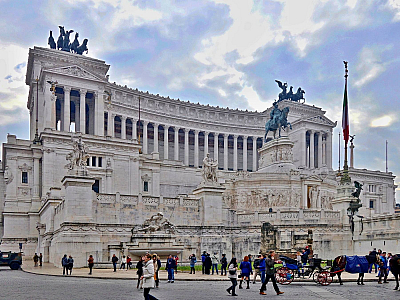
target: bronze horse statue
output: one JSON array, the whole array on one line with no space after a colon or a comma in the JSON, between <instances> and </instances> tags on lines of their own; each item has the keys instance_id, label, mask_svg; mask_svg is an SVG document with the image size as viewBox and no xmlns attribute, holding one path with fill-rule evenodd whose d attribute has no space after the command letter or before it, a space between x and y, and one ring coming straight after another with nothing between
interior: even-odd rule
<instances>
[{"instance_id":1,"label":"bronze horse statue","mask_svg":"<svg viewBox=\"0 0 400 300\"><path fill-rule=\"evenodd\" d=\"M275 118L273 118L267 121L265 125L265 134L264 138L266 142L268 132L271 131L274 133L274 138L275 140L275 136L277 129L279 133L279 137L281 137L281 128L283 127L284 129L288 127L289 126L291 130L293 128L292 127L291 123L287 121L287 116L289 112L289 107L285 107L284 109L283 107L281 114Z\"/></svg>"},{"instance_id":2,"label":"bronze horse statue","mask_svg":"<svg viewBox=\"0 0 400 300\"><path fill-rule=\"evenodd\" d=\"M394 290L397 290L399 287L400 268L400 254L396 254L391 258L389 263L390 269L392 273L395 277L396 283Z\"/></svg>"}]
</instances>

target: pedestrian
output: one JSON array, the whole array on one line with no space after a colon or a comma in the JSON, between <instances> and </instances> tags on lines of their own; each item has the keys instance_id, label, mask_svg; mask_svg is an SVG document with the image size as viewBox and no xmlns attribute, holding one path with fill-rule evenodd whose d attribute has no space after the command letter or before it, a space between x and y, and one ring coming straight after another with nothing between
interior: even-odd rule
<instances>
[{"instance_id":1,"label":"pedestrian","mask_svg":"<svg viewBox=\"0 0 400 300\"><path fill-rule=\"evenodd\" d=\"M228 277L230 280L232 284L227 290L227 292L233 296L237 296L237 294L235 292L235 288L237 285L237 262L236 258L232 258L228 266Z\"/></svg>"},{"instance_id":2,"label":"pedestrian","mask_svg":"<svg viewBox=\"0 0 400 300\"><path fill-rule=\"evenodd\" d=\"M144 258L143 273L143 274L140 279L143 280L144 298L146 300L158 300L154 296L150 295L150 289L154 288L154 282L155 284L154 277L154 265L152 260L152 256L150 254L146 254Z\"/></svg>"},{"instance_id":3,"label":"pedestrian","mask_svg":"<svg viewBox=\"0 0 400 300\"><path fill-rule=\"evenodd\" d=\"M38 262L39 258L37 254L36 252L34 256L33 255L34 267L37 267L38 266Z\"/></svg>"},{"instance_id":4,"label":"pedestrian","mask_svg":"<svg viewBox=\"0 0 400 300\"><path fill-rule=\"evenodd\" d=\"M307 264L308 260L308 257L311 251L310 252L309 246L306 246L304 250L303 249L303 253L301 259L301 260L303 264L303 266Z\"/></svg>"},{"instance_id":5,"label":"pedestrian","mask_svg":"<svg viewBox=\"0 0 400 300\"><path fill-rule=\"evenodd\" d=\"M69 275L73 274L72 273L72 272L74 261L73 257L70 255L68 259L68 263Z\"/></svg>"},{"instance_id":6,"label":"pedestrian","mask_svg":"<svg viewBox=\"0 0 400 300\"><path fill-rule=\"evenodd\" d=\"M118 260L119 260L117 256L116 258L116 256L114 253L112 257L113 269L114 267L114 272L116 272L116 268Z\"/></svg>"},{"instance_id":7,"label":"pedestrian","mask_svg":"<svg viewBox=\"0 0 400 300\"><path fill-rule=\"evenodd\" d=\"M179 258L176 254L174 257L175 261L175 273L177 273L177 270Z\"/></svg>"},{"instance_id":8,"label":"pedestrian","mask_svg":"<svg viewBox=\"0 0 400 300\"><path fill-rule=\"evenodd\" d=\"M217 251L216 253L215 251L211 259L212 261L212 276L214 273L214 268L216 271L217 276L218 274L218 265L219 259L217 255Z\"/></svg>"},{"instance_id":9,"label":"pedestrian","mask_svg":"<svg viewBox=\"0 0 400 300\"><path fill-rule=\"evenodd\" d=\"M205 263L206 255L206 251L203 251L203 254L201 255L202 263L202 274L205 274Z\"/></svg>"},{"instance_id":10,"label":"pedestrian","mask_svg":"<svg viewBox=\"0 0 400 300\"><path fill-rule=\"evenodd\" d=\"M252 264L253 263L252 256L251 254L248 255L249 261L249 263Z\"/></svg>"},{"instance_id":11,"label":"pedestrian","mask_svg":"<svg viewBox=\"0 0 400 300\"><path fill-rule=\"evenodd\" d=\"M206 275L210 275L210 271L212 266L212 261L209 253L207 253L205 260L205 273Z\"/></svg>"},{"instance_id":12,"label":"pedestrian","mask_svg":"<svg viewBox=\"0 0 400 300\"><path fill-rule=\"evenodd\" d=\"M67 276L68 274L68 259L67 254L64 254L64 255L61 262L63 269L63 275L65 275L65 272Z\"/></svg>"},{"instance_id":13,"label":"pedestrian","mask_svg":"<svg viewBox=\"0 0 400 300\"><path fill-rule=\"evenodd\" d=\"M39 266L42 267L43 257L42 253L40 253L39 258Z\"/></svg>"},{"instance_id":14,"label":"pedestrian","mask_svg":"<svg viewBox=\"0 0 400 300\"><path fill-rule=\"evenodd\" d=\"M382 284L382 277L384 277L384 283L388 283L387 278L388 275L387 270L387 263L386 252L382 252L381 257L380 255L379 269L380 271L379 275L378 284Z\"/></svg>"},{"instance_id":15,"label":"pedestrian","mask_svg":"<svg viewBox=\"0 0 400 300\"><path fill-rule=\"evenodd\" d=\"M174 283L174 273L176 261L175 260L172 256L173 255L169 255L166 265L166 269L168 273L168 283Z\"/></svg>"},{"instance_id":16,"label":"pedestrian","mask_svg":"<svg viewBox=\"0 0 400 300\"><path fill-rule=\"evenodd\" d=\"M155 272L155 280L156 288L160 287L159 286L159 271L161 267L161 263L160 258L157 254L153 254L153 261Z\"/></svg>"},{"instance_id":17,"label":"pedestrian","mask_svg":"<svg viewBox=\"0 0 400 300\"><path fill-rule=\"evenodd\" d=\"M370 264L369 267L369 273L371 273L372 272L372 268L375 267L375 272L376 274L378 269L377 258L377 252L375 247L369 254L369 260L368 260Z\"/></svg>"},{"instance_id":18,"label":"pedestrian","mask_svg":"<svg viewBox=\"0 0 400 300\"><path fill-rule=\"evenodd\" d=\"M261 261L261 256L260 253L256 259L255 259L253 264L254 268L253 284L257 283L256 282L257 275L261 277L261 273L259 269L260 259Z\"/></svg>"},{"instance_id":19,"label":"pedestrian","mask_svg":"<svg viewBox=\"0 0 400 300\"><path fill-rule=\"evenodd\" d=\"M226 254L222 254L221 263L221 276L227 275L227 270L226 272L227 266L227 261Z\"/></svg>"},{"instance_id":20,"label":"pedestrian","mask_svg":"<svg viewBox=\"0 0 400 300\"><path fill-rule=\"evenodd\" d=\"M92 275L92 271L94 264L94 259L92 255L89 255L88 262L88 266L90 271L88 275Z\"/></svg>"},{"instance_id":21,"label":"pedestrian","mask_svg":"<svg viewBox=\"0 0 400 300\"><path fill-rule=\"evenodd\" d=\"M197 261L196 256L195 254L191 254L193 255L189 256L190 264L190 274L192 274L192 271L194 275L195 273L195 265Z\"/></svg>"},{"instance_id":22,"label":"pedestrian","mask_svg":"<svg viewBox=\"0 0 400 300\"><path fill-rule=\"evenodd\" d=\"M125 269L126 264L127 260L125 255L124 254L121 260L120 269Z\"/></svg>"},{"instance_id":23,"label":"pedestrian","mask_svg":"<svg viewBox=\"0 0 400 300\"><path fill-rule=\"evenodd\" d=\"M137 289L139 289L139 285L141 289L142 287L140 286L141 282L141 278L143 274L143 261L144 261L143 257L140 256L139 259L138 263L136 264L137 274L138 276Z\"/></svg>"},{"instance_id":24,"label":"pedestrian","mask_svg":"<svg viewBox=\"0 0 400 300\"><path fill-rule=\"evenodd\" d=\"M275 260L275 251L271 250L266 261L266 276L264 281L261 287L260 292L261 295L266 295L266 286L269 280L271 279L274 288L277 295L280 295L284 293L280 291L277 285L275 277L275 268L274 266L276 261Z\"/></svg>"},{"instance_id":25,"label":"pedestrian","mask_svg":"<svg viewBox=\"0 0 400 300\"><path fill-rule=\"evenodd\" d=\"M242 289L242 285L244 279L245 280L247 281L247 288L245 289L250 289L249 285L250 279L250 273L252 273L252 267L250 262L249 261L249 257L247 256L245 256L243 261L242 261L240 265L241 273L241 278L239 286L239 289Z\"/></svg>"},{"instance_id":26,"label":"pedestrian","mask_svg":"<svg viewBox=\"0 0 400 300\"><path fill-rule=\"evenodd\" d=\"M129 267L130 270L132 267L131 268L132 264L132 260L130 256L128 254L127 259L127 265L126 269L127 271Z\"/></svg>"},{"instance_id":27,"label":"pedestrian","mask_svg":"<svg viewBox=\"0 0 400 300\"><path fill-rule=\"evenodd\" d=\"M261 256L259 264L259 270L261 274L261 283L264 283L265 279L266 266L265 255L263 254L261 254Z\"/></svg>"}]
</instances>

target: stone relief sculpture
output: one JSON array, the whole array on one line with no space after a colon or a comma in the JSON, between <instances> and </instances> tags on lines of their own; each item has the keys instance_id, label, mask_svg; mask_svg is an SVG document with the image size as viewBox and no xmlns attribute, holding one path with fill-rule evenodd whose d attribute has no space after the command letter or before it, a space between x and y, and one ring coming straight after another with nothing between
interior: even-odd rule
<instances>
[{"instance_id":1,"label":"stone relief sculpture","mask_svg":"<svg viewBox=\"0 0 400 300\"><path fill-rule=\"evenodd\" d=\"M167 218L164 218L164 214L162 212L158 212L157 214L152 216L144 221L143 226L142 224L139 228L137 227L132 229L132 234L139 233L153 233L159 231L163 231L166 233L175 234L175 229L176 229L175 225L170 222Z\"/></svg>"},{"instance_id":2,"label":"stone relief sculpture","mask_svg":"<svg viewBox=\"0 0 400 300\"><path fill-rule=\"evenodd\" d=\"M212 184L218 183L216 172L218 165L218 161L214 160L209 157L209 153L208 152L206 156L203 160L202 175L203 179L203 183L214 183Z\"/></svg>"},{"instance_id":3,"label":"stone relief sculpture","mask_svg":"<svg viewBox=\"0 0 400 300\"><path fill-rule=\"evenodd\" d=\"M4 175L4 179L6 184L10 184L13 180L13 178L14 178L12 173L8 166L5 166Z\"/></svg>"},{"instance_id":4,"label":"stone relief sculpture","mask_svg":"<svg viewBox=\"0 0 400 300\"><path fill-rule=\"evenodd\" d=\"M86 174L87 159L90 157L88 153L88 149L84 142L83 142L81 137L77 138L79 139L73 139L73 149L68 155L67 153L66 159L70 161L65 167L72 171L76 170L78 173L78 171L82 171Z\"/></svg>"},{"instance_id":5,"label":"stone relief sculpture","mask_svg":"<svg viewBox=\"0 0 400 300\"><path fill-rule=\"evenodd\" d=\"M311 208L317 208L318 204L318 199L320 191L318 186L312 186L309 191L309 197L311 204Z\"/></svg>"}]
</instances>

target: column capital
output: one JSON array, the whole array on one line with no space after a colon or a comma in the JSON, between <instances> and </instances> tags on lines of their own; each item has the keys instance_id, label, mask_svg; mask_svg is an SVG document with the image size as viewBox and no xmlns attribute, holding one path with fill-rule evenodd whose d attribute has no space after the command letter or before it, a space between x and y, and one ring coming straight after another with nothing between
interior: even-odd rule
<instances>
[{"instance_id":1,"label":"column capital","mask_svg":"<svg viewBox=\"0 0 400 300\"><path fill-rule=\"evenodd\" d=\"M237 140L239 136L240 135L235 134L233 135L234 139L236 139Z\"/></svg>"},{"instance_id":2,"label":"column capital","mask_svg":"<svg viewBox=\"0 0 400 300\"><path fill-rule=\"evenodd\" d=\"M120 116L121 120L125 120L126 122L127 116L122 115Z\"/></svg>"},{"instance_id":3,"label":"column capital","mask_svg":"<svg viewBox=\"0 0 400 300\"><path fill-rule=\"evenodd\" d=\"M147 126L149 123L149 121L147 121L141 120L141 121L143 124L143 126Z\"/></svg>"},{"instance_id":4,"label":"column capital","mask_svg":"<svg viewBox=\"0 0 400 300\"><path fill-rule=\"evenodd\" d=\"M184 128L185 134L190 132L191 129L188 128Z\"/></svg>"},{"instance_id":5,"label":"column capital","mask_svg":"<svg viewBox=\"0 0 400 300\"><path fill-rule=\"evenodd\" d=\"M157 123L152 123L154 128L156 128L156 126L158 130L158 125L159 126L161 124Z\"/></svg>"},{"instance_id":6,"label":"column capital","mask_svg":"<svg viewBox=\"0 0 400 300\"><path fill-rule=\"evenodd\" d=\"M211 133L208 131L204 131L204 135L207 136Z\"/></svg>"},{"instance_id":7,"label":"column capital","mask_svg":"<svg viewBox=\"0 0 400 300\"><path fill-rule=\"evenodd\" d=\"M228 133L223 133L224 138L228 138L230 134Z\"/></svg>"},{"instance_id":8,"label":"column capital","mask_svg":"<svg viewBox=\"0 0 400 300\"><path fill-rule=\"evenodd\" d=\"M70 92L72 88L69 86L65 86L63 87L64 93L66 92Z\"/></svg>"},{"instance_id":9,"label":"column capital","mask_svg":"<svg viewBox=\"0 0 400 300\"><path fill-rule=\"evenodd\" d=\"M219 133L217 132L213 132L214 138L215 136L218 137L219 135Z\"/></svg>"},{"instance_id":10,"label":"column capital","mask_svg":"<svg viewBox=\"0 0 400 300\"><path fill-rule=\"evenodd\" d=\"M243 135L242 137L245 141L246 139L247 141L248 137L247 135Z\"/></svg>"},{"instance_id":11,"label":"column capital","mask_svg":"<svg viewBox=\"0 0 400 300\"><path fill-rule=\"evenodd\" d=\"M199 135L200 131L201 130L193 130L195 134L195 135Z\"/></svg>"},{"instance_id":12,"label":"column capital","mask_svg":"<svg viewBox=\"0 0 400 300\"><path fill-rule=\"evenodd\" d=\"M81 95L82 94L86 94L87 93L87 89L78 89Z\"/></svg>"},{"instance_id":13,"label":"column capital","mask_svg":"<svg viewBox=\"0 0 400 300\"><path fill-rule=\"evenodd\" d=\"M164 127L164 131L166 129L169 129L170 125L162 124L162 126Z\"/></svg>"},{"instance_id":14,"label":"column capital","mask_svg":"<svg viewBox=\"0 0 400 300\"><path fill-rule=\"evenodd\" d=\"M309 131L310 134L314 134L315 132L315 130L310 129L306 131Z\"/></svg>"},{"instance_id":15,"label":"column capital","mask_svg":"<svg viewBox=\"0 0 400 300\"><path fill-rule=\"evenodd\" d=\"M175 126L171 126L173 127L175 132L179 132L180 128L181 127Z\"/></svg>"}]
</instances>

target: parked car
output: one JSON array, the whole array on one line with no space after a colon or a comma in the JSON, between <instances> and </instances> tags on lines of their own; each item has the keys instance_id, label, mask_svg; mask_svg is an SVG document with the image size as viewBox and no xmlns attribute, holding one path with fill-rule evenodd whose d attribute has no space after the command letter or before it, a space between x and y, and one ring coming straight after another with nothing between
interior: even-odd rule
<instances>
[{"instance_id":1,"label":"parked car","mask_svg":"<svg viewBox=\"0 0 400 300\"><path fill-rule=\"evenodd\" d=\"M18 270L22 264L22 253L20 252L1 252L0 250L0 266L8 266L13 270Z\"/></svg>"}]
</instances>

